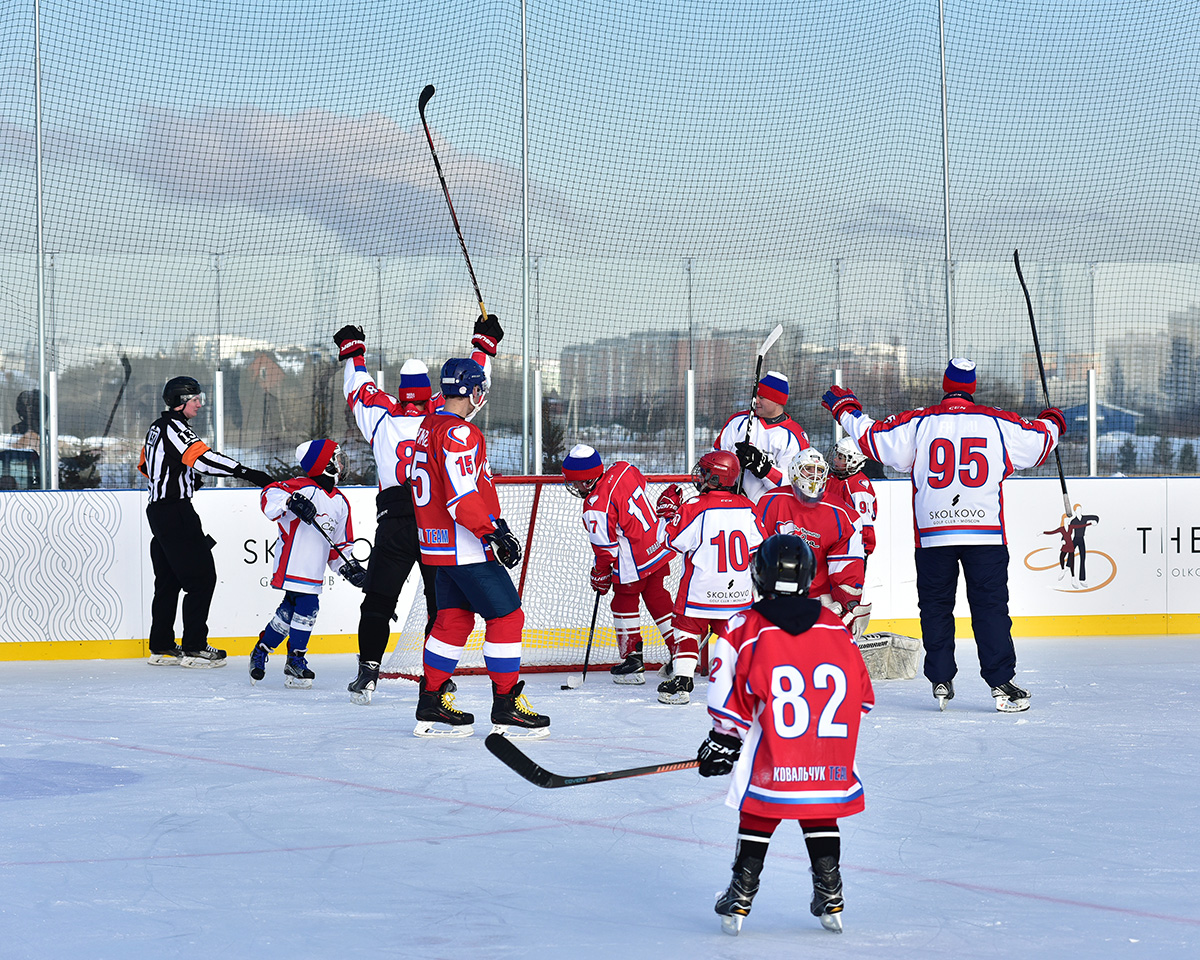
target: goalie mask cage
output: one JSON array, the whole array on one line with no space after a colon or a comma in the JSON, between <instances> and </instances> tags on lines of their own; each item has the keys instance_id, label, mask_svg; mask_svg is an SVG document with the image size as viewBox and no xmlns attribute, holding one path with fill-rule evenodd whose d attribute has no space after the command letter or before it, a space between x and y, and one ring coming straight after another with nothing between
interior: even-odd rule
<instances>
[{"instance_id":1,"label":"goalie mask cage","mask_svg":"<svg viewBox=\"0 0 1200 960\"><path fill-rule=\"evenodd\" d=\"M509 571L520 594L525 617L521 671L525 673L579 670L583 665L594 598L589 578L594 556L582 522L582 502L564 488L562 476L496 477L502 515L523 545L522 562ZM381 678L418 680L422 673L426 608L419 586L393 650L380 669ZM596 623L588 669L605 669L619 660L611 615L603 610ZM486 674L483 657L484 621L478 617L455 674ZM668 656L662 637L642 605L641 626L646 667L658 667ZM668 484L690 482L690 476L647 476L647 488L653 503ZM682 571L682 557L674 556L666 586L674 598ZM612 591L600 603L607 609ZM415 568L411 577L421 576Z\"/></svg>"}]
</instances>

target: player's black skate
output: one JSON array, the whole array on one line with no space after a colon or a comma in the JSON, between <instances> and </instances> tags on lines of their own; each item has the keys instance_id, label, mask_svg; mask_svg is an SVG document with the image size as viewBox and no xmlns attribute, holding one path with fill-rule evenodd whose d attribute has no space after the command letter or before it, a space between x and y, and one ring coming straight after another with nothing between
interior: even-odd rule
<instances>
[{"instance_id":1,"label":"player's black skate","mask_svg":"<svg viewBox=\"0 0 1200 960\"><path fill-rule=\"evenodd\" d=\"M837 860L833 856L818 857L812 866L813 886L813 896L810 906L810 912L819 919L823 927L831 932L842 933L841 913L844 907L842 878Z\"/></svg>"},{"instance_id":2,"label":"player's black skate","mask_svg":"<svg viewBox=\"0 0 1200 960\"><path fill-rule=\"evenodd\" d=\"M312 687L315 674L309 667L306 660L306 650L295 650L289 649L284 671L285 677L285 686L292 688L308 689Z\"/></svg>"},{"instance_id":3,"label":"player's black skate","mask_svg":"<svg viewBox=\"0 0 1200 960\"><path fill-rule=\"evenodd\" d=\"M933 696L937 699L940 711L944 711L948 701L954 699L954 690L952 680L941 682L933 683Z\"/></svg>"},{"instance_id":4,"label":"player's black skate","mask_svg":"<svg viewBox=\"0 0 1200 960\"><path fill-rule=\"evenodd\" d=\"M157 651L151 650L147 662L151 665L179 665L184 653L181 647L177 644L173 644L172 647L162 651Z\"/></svg>"},{"instance_id":5,"label":"player's black skate","mask_svg":"<svg viewBox=\"0 0 1200 960\"><path fill-rule=\"evenodd\" d=\"M359 661L359 671L357 677L348 684L348 688L352 702L361 705L369 705L378 681L380 663L373 661Z\"/></svg>"},{"instance_id":6,"label":"player's black skate","mask_svg":"<svg viewBox=\"0 0 1200 960\"><path fill-rule=\"evenodd\" d=\"M734 936L739 934L743 921L750 912L753 900L759 889L759 879L764 862L762 859L747 858L741 861L735 861L731 882L728 888L718 896L714 909L717 914L721 916L722 932Z\"/></svg>"},{"instance_id":7,"label":"player's black skate","mask_svg":"<svg viewBox=\"0 0 1200 960\"><path fill-rule=\"evenodd\" d=\"M269 656L270 651L266 644L260 640L251 653L249 671L252 685L264 679L265 673L265 669Z\"/></svg>"},{"instance_id":8,"label":"player's black skate","mask_svg":"<svg viewBox=\"0 0 1200 960\"><path fill-rule=\"evenodd\" d=\"M1029 709L1030 693L1010 681L991 688L991 693L995 700L997 710L1001 712L1022 712Z\"/></svg>"},{"instance_id":9,"label":"player's black skate","mask_svg":"<svg viewBox=\"0 0 1200 960\"><path fill-rule=\"evenodd\" d=\"M690 694L694 689L694 678L676 674L670 679L660 684L657 689L659 702L667 704L688 704L690 700Z\"/></svg>"},{"instance_id":10,"label":"player's black skate","mask_svg":"<svg viewBox=\"0 0 1200 960\"><path fill-rule=\"evenodd\" d=\"M179 664L183 667L192 668L207 668L222 667L226 664L227 652L207 645L199 651L183 651Z\"/></svg>"},{"instance_id":11,"label":"player's black skate","mask_svg":"<svg viewBox=\"0 0 1200 960\"><path fill-rule=\"evenodd\" d=\"M532 708L522 693L526 682L522 680L517 683L508 694L498 693L493 682L493 704L491 713L492 733L497 733L515 739L541 739L549 735L550 717L538 713Z\"/></svg>"},{"instance_id":12,"label":"player's black skate","mask_svg":"<svg viewBox=\"0 0 1200 960\"><path fill-rule=\"evenodd\" d=\"M452 682L448 679L442 683L440 687L433 691L427 690L426 681L423 676L419 683L419 696L416 711L417 724L414 728L414 735L420 737L445 737L458 738L472 736L474 715L457 709L454 704L454 694L450 689Z\"/></svg>"},{"instance_id":13,"label":"player's black skate","mask_svg":"<svg viewBox=\"0 0 1200 960\"><path fill-rule=\"evenodd\" d=\"M641 685L645 683L645 676L643 654L638 650L627 655L622 662L615 665L609 670L614 683L628 685Z\"/></svg>"}]
</instances>

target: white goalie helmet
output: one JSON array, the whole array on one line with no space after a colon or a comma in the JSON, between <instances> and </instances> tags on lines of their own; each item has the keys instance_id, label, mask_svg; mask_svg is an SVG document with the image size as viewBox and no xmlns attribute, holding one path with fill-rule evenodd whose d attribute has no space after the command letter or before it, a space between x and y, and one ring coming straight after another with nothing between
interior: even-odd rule
<instances>
[{"instance_id":1,"label":"white goalie helmet","mask_svg":"<svg viewBox=\"0 0 1200 960\"><path fill-rule=\"evenodd\" d=\"M829 459L830 470L835 477L844 478L851 476L862 469L867 459L862 453L853 439L847 435L838 440L831 451Z\"/></svg>"},{"instance_id":2,"label":"white goalie helmet","mask_svg":"<svg viewBox=\"0 0 1200 960\"><path fill-rule=\"evenodd\" d=\"M824 456L815 448L811 447L805 449L792 460L788 469L789 482L799 497L811 501L820 499L827 483L829 468Z\"/></svg>"}]
</instances>

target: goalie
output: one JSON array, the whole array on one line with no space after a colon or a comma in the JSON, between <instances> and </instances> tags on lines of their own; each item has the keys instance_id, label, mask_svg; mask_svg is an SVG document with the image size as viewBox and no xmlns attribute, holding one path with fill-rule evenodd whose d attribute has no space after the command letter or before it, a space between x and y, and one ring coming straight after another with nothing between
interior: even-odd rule
<instances>
[{"instance_id":1,"label":"goalie","mask_svg":"<svg viewBox=\"0 0 1200 960\"><path fill-rule=\"evenodd\" d=\"M755 506L755 513L763 537L781 533L800 535L809 545L816 557L813 581L808 595L819 600L839 615L858 641L862 637L870 616L871 605L862 602L865 561L861 529L845 502L827 492L828 466L822 454L810 446L800 453L789 465L789 486L776 488L761 498Z\"/></svg>"},{"instance_id":2,"label":"goalie","mask_svg":"<svg viewBox=\"0 0 1200 960\"><path fill-rule=\"evenodd\" d=\"M670 571L670 551L657 541L658 523L641 471L626 461L619 460L606 470L597 451L586 444L576 444L563 462L564 487L572 494L583 499L583 523L595 556L590 578L592 589L602 596L613 590L611 608L620 661L610 669L614 684L644 684L644 654L640 623L639 600L644 603L670 651L673 645L672 627L673 602L664 582Z\"/></svg>"}]
</instances>

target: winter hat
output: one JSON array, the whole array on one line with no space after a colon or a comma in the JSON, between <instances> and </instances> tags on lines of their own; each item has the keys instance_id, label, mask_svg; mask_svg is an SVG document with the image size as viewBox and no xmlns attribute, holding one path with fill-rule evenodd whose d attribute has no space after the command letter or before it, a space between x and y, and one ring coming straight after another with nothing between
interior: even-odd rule
<instances>
[{"instance_id":1,"label":"winter hat","mask_svg":"<svg viewBox=\"0 0 1200 960\"><path fill-rule=\"evenodd\" d=\"M789 382L785 374L777 371L769 371L758 383L758 395L783 406L787 403L789 392Z\"/></svg>"},{"instance_id":2,"label":"winter hat","mask_svg":"<svg viewBox=\"0 0 1200 960\"><path fill-rule=\"evenodd\" d=\"M958 392L973 394L976 388L976 365L972 360L961 358L955 358L950 360L945 372L943 380L943 389L945 393Z\"/></svg>"},{"instance_id":3,"label":"winter hat","mask_svg":"<svg viewBox=\"0 0 1200 960\"><path fill-rule=\"evenodd\" d=\"M603 473L603 466L600 456L594 448L585 444L576 444L563 461L562 472L567 481L587 480L600 477Z\"/></svg>"},{"instance_id":4,"label":"winter hat","mask_svg":"<svg viewBox=\"0 0 1200 960\"><path fill-rule=\"evenodd\" d=\"M306 475L310 477L317 477L323 474L336 453L339 446L331 439L319 439L300 444L296 450L296 458Z\"/></svg>"},{"instance_id":5,"label":"winter hat","mask_svg":"<svg viewBox=\"0 0 1200 960\"><path fill-rule=\"evenodd\" d=\"M427 366L419 360L409 359L403 364L400 374L400 386L397 397L402 401L420 403L429 399L432 391Z\"/></svg>"}]
</instances>

